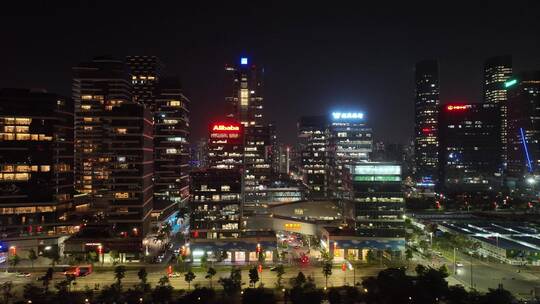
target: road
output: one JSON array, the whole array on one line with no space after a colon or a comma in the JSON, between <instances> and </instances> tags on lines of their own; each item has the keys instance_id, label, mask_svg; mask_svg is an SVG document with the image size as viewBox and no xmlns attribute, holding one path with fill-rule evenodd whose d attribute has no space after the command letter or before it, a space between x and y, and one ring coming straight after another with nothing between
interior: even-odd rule
<instances>
[{"instance_id":1,"label":"road","mask_svg":"<svg viewBox=\"0 0 540 304\"><path fill-rule=\"evenodd\" d=\"M376 275L381 269L374 266L363 266L358 268L355 273L351 270L343 271L337 265L333 270L332 274L328 279L328 287L346 285L353 285L353 279L356 282L361 282L361 278ZM102 288L115 282L113 270L104 272L95 272L85 277L76 278L76 289L82 289L86 286L93 288L98 284ZM300 270L307 276L312 276L315 280L316 286L325 287L325 280L320 267L308 266L304 267L287 267L283 279L283 285L289 286L290 279L296 276ZM38 284L41 282L36 282L36 278L42 275L42 273L32 273L31 278L18 278L13 274L2 273L0 280L5 281L13 281L14 285L19 288L23 285L31 282ZM166 275L165 269L147 268L148 274L148 282L154 287L160 278ZM277 279L276 274L266 267L260 276L264 285L268 287L274 287ZM128 270L125 277L122 281L123 286L126 288L138 283L137 270ZM205 278L206 273L201 271L195 271L196 276L195 280L191 282L191 288L197 284L204 286L210 286L209 280ZM188 285L182 274L179 278L170 278L171 284L175 289L187 289ZM216 289L221 287L216 281L221 277L228 277L230 273L230 269L225 268L218 271L213 280L213 284ZM242 269L242 281L245 287L249 287L249 280L248 269ZM54 283L64 279L63 275L56 273L50 287L54 286Z\"/></svg>"},{"instance_id":2,"label":"road","mask_svg":"<svg viewBox=\"0 0 540 304\"><path fill-rule=\"evenodd\" d=\"M453 272L453 257L447 256L437 258L433 260L428 260L415 254L416 261L425 265L431 265L435 267L439 267L444 264L446 264L451 275L448 280L450 284L460 284L467 288L471 288L471 263L472 261L472 283L474 288L485 293L490 288L495 289L501 284L506 289L512 292L516 297L528 299L532 296L532 292L534 288L540 286L540 277L533 271L516 266L491 262L487 262L474 258L471 260L471 257L462 253L458 252L455 260L463 265L463 267L457 267L455 275Z\"/></svg>"}]
</instances>

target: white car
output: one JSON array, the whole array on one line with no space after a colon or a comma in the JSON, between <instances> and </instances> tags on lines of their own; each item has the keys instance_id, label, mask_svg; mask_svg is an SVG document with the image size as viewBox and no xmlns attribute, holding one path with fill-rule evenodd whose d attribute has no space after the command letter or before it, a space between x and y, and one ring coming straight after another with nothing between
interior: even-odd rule
<instances>
[{"instance_id":1,"label":"white car","mask_svg":"<svg viewBox=\"0 0 540 304\"><path fill-rule=\"evenodd\" d=\"M464 267L464 265L463 264L458 262L457 264L456 262L456 267Z\"/></svg>"},{"instance_id":2,"label":"white car","mask_svg":"<svg viewBox=\"0 0 540 304\"><path fill-rule=\"evenodd\" d=\"M181 276L181 274L177 272L173 273L172 272L169 276L169 278L180 278Z\"/></svg>"},{"instance_id":3,"label":"white car","mask_svg":"<svg viewBox=\"0 0 540 304\"><path fill-rule=\"evenodd\" d=\"M30 273L26 272L20 272L16 274L16 277L30 277L31 275Z\"/></svg>"}]
</instances>

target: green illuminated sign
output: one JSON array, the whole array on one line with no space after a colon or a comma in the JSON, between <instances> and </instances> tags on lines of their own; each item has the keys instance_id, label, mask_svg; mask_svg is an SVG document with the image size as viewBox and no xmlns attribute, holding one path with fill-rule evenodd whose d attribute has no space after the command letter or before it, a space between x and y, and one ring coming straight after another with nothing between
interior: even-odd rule
<instances>
[{"instance_id":1,"label":"green illuminated sign","mask_svg":"<svg viewBox=\"0 0 540 304\"><path fill-rule=\"evenodd\" d=\"M400 176L392 175L355 175L353 181L364 182L400 182L401 180Z\"/></svg>"},{"instance_id":2,"label":"green illuminated sign","mask_svg":"<svg viewBox=\"0 0 540 304\"><path fill-rule=\"evenodd\" d=\"M510 80L504 83L505 88L507 88L512 86L516 84L517 83L517 79L513 79L511 80Z\"/></svg>"}]
</instances>

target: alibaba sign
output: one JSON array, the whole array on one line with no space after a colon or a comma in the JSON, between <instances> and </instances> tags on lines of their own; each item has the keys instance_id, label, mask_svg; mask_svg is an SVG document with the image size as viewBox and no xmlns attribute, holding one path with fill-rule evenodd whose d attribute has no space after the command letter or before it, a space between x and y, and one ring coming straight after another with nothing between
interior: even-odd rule
<instances>
[{"instance_id":1,"label":"alibaba sign","mask_svg":"<svg viewBox=\"0 0 540 304\"><path fill-rule=\"evenodd\" d=\"M240 131L240 126L238 125L229 125L221 124L220 124L213 125L212 130L212 131L217 132L233 132L235 133Z\"/></svg>"}]
</instances>

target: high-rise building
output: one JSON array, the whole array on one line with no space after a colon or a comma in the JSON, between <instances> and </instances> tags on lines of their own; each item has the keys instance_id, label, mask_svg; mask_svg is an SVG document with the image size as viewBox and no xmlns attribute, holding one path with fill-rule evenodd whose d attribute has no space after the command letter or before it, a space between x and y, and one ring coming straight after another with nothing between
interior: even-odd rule
<instances>
[{"instance_id":1,"label":"high-rise building","mask_svg":"<svg viewBox=\"0 0 540 304\"><path fill-rule=\"evenodd\" d=\"M501 185L500 156L501 152L500 137L500 110L498 104L490 104L479 103L475 104L447 104L443 106L440 112L439 130L440 142L439 162L440 166L440 184L447 191L478 190L486 190L495 189Z\"/></svg>"},{"instance_id":2,"label":"high-rise building","mask_svg":"<svg viewBox=\"0 0 540 304\"><path fill-rule=\"evenodd\" d=\"M228 93L226 99L228 106L228 117L235 119L245 126L263 125L263 79L264 69L256 66L255 64L249 63L249 58L242 57L239 65L224 67L230 76L229 83L232 84L230 93Z\"/></svg>"},{"instance_id":3,"label":"high-rise building","mask_svg":"<svg viewBox=\"0 0 540 304\"><path fill-rule=\"evenodd\" d=\"M69 247L72 253L81 250L96 250L91 247L85 249L84 243L94 243L90 239L108 239L106 251L113 249L138 256L142 249L142 240L150 230L150 222L153 205L153 174L154 170L153 119L152 114L145 105L134 100L131 89L131 76L123 61L105 58L97 58L89 62L81 64L74 68L73 97L75 104L75 188L84 195L94 216L93 221L105 226L100 230L107 232L108 236L97 237L87 229L69 239Z\"/></svg>"},{"instance_id":4,"label":"high-rise building","mask_svg":"<svg viewBox=\"0 0 540 304\"><path fill-rule=\"evenodd\" d=\"M207 138L202 138L197 141L194 144L191 151L192 151L191 160L191 167L194 168L207 168L208 166L208 143L209 139Z\"/></svg>"},{"instance_id":5,"label":"high-rise building","mask_svg":"<svg viewBox=\"0 0 540 304\"><path fill-rule=\"evenodd\" d=\"M74 75L73 84L73 97L75 104L75 187L78 192L89 194L91 207L95 209L107 209L108 196L110 193L110 183L111 173L110 164L112 157L103 138L109 134L103 120L104 116L116 106L126 103L133 103L131 91L131 80L127 69L122 61L108 58L96 58L89 62L82 63L73 68Z\"/></svg>"},{"instance_id":6,"label":"high-rise building","mask_svg":"<svg viewBox=\"0 0 540 304\"><path fill-rule=\"evenodd\" d=\"M324 116L308 116L301 117L298 123L299 159L299 172L308 188L310 198L324 198L328 195L327 155L328 143L327 118Z\"/></svg>"},{"instance_id":7,"label":"high-rise building","mask_svg":"<svg viewBox=\"0 0 540 304\"><path fill-rule=\"evenodd\" d=\"M106 131L106 136L102 138L106 146L105 153L110 160L108 170L110 174L107 180L110 190L109 202L106 214L107 222L111 224L114 235L125 237L142 238L150 231L150 216L153 206L153 185L154 169L153 146L153 132L152 113L141 104L125 104L115 107L110 111L106 112L100 119Z\"/></svg>"},{"instance_id":8,"label":"high-rise building","mask_svg":"<svg viewBox=\"0 0 540 304\"><path fill-rule=\"evenodd\" d=\"M160 81L165 67L158 57L154 56L126 56L126 65L130 68L131 78L133 86L133 94L137 102L145 104L152 110L154 110L155 100L159 93L156 91L157 85Z\"/></svg>"},{"instance_id":9,"label":"high-rise building","mask_svg":"<svg viewBox=\"0 0 540 304\"><path fill-rule=\"evenodd\" d=\"M157 217L157 222L161 222L169 218L179 210L179 206L187 206L187 200L189 196L189 161L190 157L189 138L190 123L189 118L189 112L190 100L183 95L178 79L170 77L161 77L156 87L153 110L154 134L154 159L155 163L154 182L154 213Z\"/></svg>"},{"instance_id":10,"label":"high-rise building","mask_svg":"<svg viewBox=\"0 0 540 304\"><path fill-rule=\"evenodd\" d=\"M191 233L193 238L207 239L217 239L236 238L240 236L242 203L241 175L239 170L221 169L208 169L206 170L191 172L191 190L192 198L190 202L190 225Z\"/></svg>"},{"instance_id":11,"label":"high-rise building","mask_svg":"<svg viewBox=\"0 0 540 304\"><path fill-rule=\"evenodd\" d=\"M416 64L415 73L416 94L415 101L415 131L414 135L415 149L415 161L416 177L419 182L430 182L435 181L437 175L438 161L438 132L439 128L438 124L439 98L439 72L438 61L423 61Z\"/></svg>"},{"instance_id":12,"label":"high-rise building","mask_svg":"<svg viewBox=\"0 0 540 304\"><path fill-rule=\"evenodd\" d=\"M491 103L500 105L501 119L501 139L502 149L501 158L501 167L505 167L507 160L506 146L507 132L507 90L504 83L512 76L512 58L509 54L504 56L500 56L489 58L484 65L484 103Z\"/></svg>"},{"instance_id":13,"label":"high-rise building","mask_svg":"<svg viewBox=\"0 0 540 304\"><path fill-rule=\"evenodd\" d=\"M265 193L259 191L271 177L272 173L273 157L273 147L275 143L275 126L272 124L265 124L263 117L263 78L264 70L249 62L249 58L241 57L239 65L234 66L226 66L226 71L231 75L230 84L231 91L226 98L229 110L227 117L236 121L244 126L243 147L243 166L244 210L244 214L248 214L254 212L259 207L261 196Z\"/></svg>"},{"instance_id":14,"label":"high-rise building","mask_svg":"<svg viewBox=\"0 0 540 304\"><path fill-rule=\"evenodd\" d=\"M74 110L72 100L55 94L24 89L1 89L0 94L0 233L4 239L33 236L34 237L59 235L72 232L79 223L70 218L73 207L74 188L73 183L73 165L74 157L73 134ZM51 245L48 241L41 241L40 246ZM33 249L42 251L43 247Z\"/></svg>"},{"instance_id":15,"label":"high-rise building","mask_svg":"<svg viewBox=\"0 0 540 304\"><path fill-rule=\"evenodd\" d=\"M329 179L330 183L329 186L333 197L342 198L348 193L343 184L343 175L348 166L361 162L369 162L373 147L372 129L367 126L363 112L333 112L328 124L329 143L327 153Z\"/></svg>"},{"instance_id":16,"label":"high-rise building","mask_svg":"<svg viewBox=\"0 0 540 304\"><path fill-rule=\"evenodd\" d=\"M354 164L350 166L350 172L352 188L352 198L351 202L354 216L354 220L357 234L361 236L373 238L389 238L404 243L405 232L404 227L404 210L405 206L403 192L401 191L402 183L401 166L395 163L373 162L366 162Z\"/></svg>"},{"instance_id":17,"label":"high-rise building","mask_svg":"<svg viewBox=\"0 0 540 304\"><path fill-rule=\"evenodd\" d=\"M530 72L522 73L506 82L505 86L508 90L508 121L507 142L508 164L507 168L508 176L517 179L521 179L527 175L536 174L537 176L540 166L540 71L532 71Z\"/></svg>"},{"instance_id":18,"label":"high-rise building","mask_svg":"<svg viewBox=\"0 0 540 304\"><path fill-rule=\"evenodd\" d=\"M180 81L175 77L164 76L165 66L157 56L127 56L126 63L130 68L134 98L138 102L145 105L153 112L154 130L154 154L155 162L154 195L155 196L153 218L155 224L170 220L176 215L180 205L185 205L189 194L189 174L189 111L190 101L182 92Z\"/></svg>"},{"instance_id":19,"label":"high-rise building","mask_svg":"<svg viewBox=\"0 0 540 304\"><path fill-rule=\"evenodd\" d=\"M208 152L208 167L216 169L230 169L239 170L242 168L244 161L243 155L244 139L243 140L244 134L243 125L233 121L223 120L223 122L214 123L210 124L209 129Z\"/></svg>"}]
</instances>

